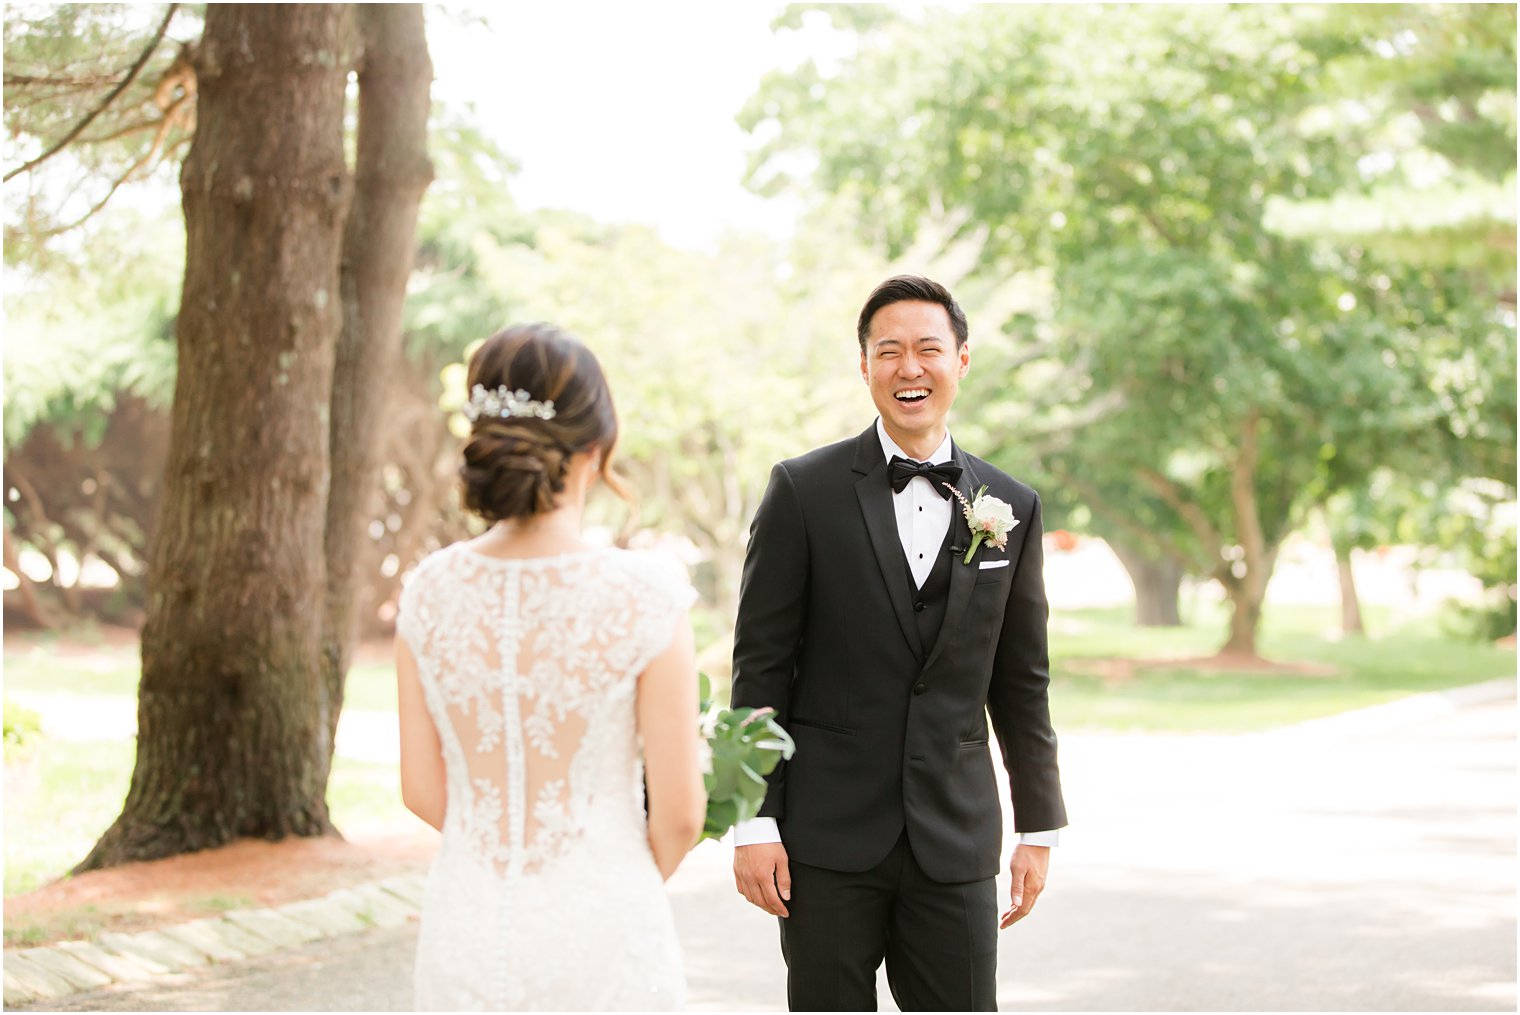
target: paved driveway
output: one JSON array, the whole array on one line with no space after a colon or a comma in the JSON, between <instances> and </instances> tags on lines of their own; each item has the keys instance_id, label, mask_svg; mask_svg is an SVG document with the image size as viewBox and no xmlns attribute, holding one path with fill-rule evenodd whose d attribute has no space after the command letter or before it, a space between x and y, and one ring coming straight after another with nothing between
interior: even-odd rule
<instances>
[{"instance_id":1,"label":"paved driveway","mask_svg":"<svg viewBox=\"0 0 1520 1015\"><path fill-rule=\"evenodd\" d=\"M1001 936L999 1002L1008 1010L1516 1010L1516 716L1513 684L1409 702L1267 734L1231 737L1066 736L1061 750L1072 823L1055 855L1049 888L1032 917ZM77 997L64 1010L409 1009L411 931L388 931L338 939L258 961L138 989ZM726 847L705 843L674 878L671 891L686 949L691 1007L704 1010L783 1010L783 973L773 920L746 906L733 890ZM882 977L882 1007L893 1009Z\"/></svg>"}]
</instances>

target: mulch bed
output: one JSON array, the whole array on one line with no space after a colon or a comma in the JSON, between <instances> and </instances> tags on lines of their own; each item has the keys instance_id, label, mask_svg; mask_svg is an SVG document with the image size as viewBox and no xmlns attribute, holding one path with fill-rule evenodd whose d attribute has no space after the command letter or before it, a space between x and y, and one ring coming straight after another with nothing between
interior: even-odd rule
<instances>
[{"instance_id":1,"label":"mulch bed","mask_svg":"<svg viewBox=\"0 0 1520 1015\"><path fill-rule=\"evenodd\" d=\"M266 908L401 874L424 870L436 849L437 833L421 827L370 829L347 838L289 839L277 843L245 838L221 848L66 877L34 891L4 899L4 923L7 946L33 946L73 938L89 939L105 931L131 932L211 916L233 908Z\"/></svg>"}]
</instances>

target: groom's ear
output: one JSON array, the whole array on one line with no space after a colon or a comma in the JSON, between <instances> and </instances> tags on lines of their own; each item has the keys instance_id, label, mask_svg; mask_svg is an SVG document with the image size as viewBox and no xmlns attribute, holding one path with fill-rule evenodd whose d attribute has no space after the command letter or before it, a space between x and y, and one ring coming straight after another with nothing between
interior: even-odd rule
<instances>
[{"instance_id":1,"label":"groom's ear","mask_svg":"<svg viewBox=\"0 0 1520 1015\"><path fill-rule=\"evenodd\" d=\"M969 371L970 357L970 345L969 340L962 343L958 349L959 365L958 377L963 380L967 375Z\"/></svg>"}]
</instances>

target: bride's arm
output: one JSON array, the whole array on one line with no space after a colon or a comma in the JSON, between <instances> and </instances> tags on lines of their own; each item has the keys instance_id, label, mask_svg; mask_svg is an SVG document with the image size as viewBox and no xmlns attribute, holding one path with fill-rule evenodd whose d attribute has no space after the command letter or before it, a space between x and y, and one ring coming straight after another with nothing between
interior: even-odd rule
<instances>
[{"instance_id":1,"label":"bride's arm","mask_svg":"<svg viewBox=\"0 0 1520 1015\"><path fill-rule=\"evenodd\" d=\"M706 798L698 755L697 693L694 644L690 623L684 618L679 622L671 645L650 663L639 678L637 697L637 727L643 742L648 796L648 840L661 874L667 880L700 836L705 820Z\"/></svg>"},{"instance_id":2,"label":"bride's arm","mask_svg":"<svg viewBox=\"0 0 1520 1015\"><path fill-rule=\"evenodd\" d=\"M400 730L400 772L403 803L415 814L430 825L441 830L445 812L446 796L445 771L439 736L426 706L415 658L404 640L399 635L396 639L396 664L398 680L398 706Z\"/></svg>"}]
</instances>

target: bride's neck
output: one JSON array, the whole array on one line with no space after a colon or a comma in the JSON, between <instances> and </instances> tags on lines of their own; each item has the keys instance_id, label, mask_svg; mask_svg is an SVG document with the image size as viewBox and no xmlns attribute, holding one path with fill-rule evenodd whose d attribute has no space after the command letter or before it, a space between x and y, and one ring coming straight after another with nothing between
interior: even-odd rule
<instances>
[{"instance_id":1,"label":"bride's neck","mask_svg":"<svg viewBox=\"0 0 1520 1015\"><path fill-rule=\"evenodd\" d=\"M477 549L491 554L510 557L547 556L588 548L581 533L587 489L582 477L574 476L560 495L557 508L527 517L500 520L473 542Z\"/></svg>"},{"instance_id":2,"label":"bride's neck","mask_svg":"<svg viewBox=\"0 0 1520 1015\"><path fill-rule=\"evenodd\" d=\"M583 543L581 530L584 510L583 500L577 499L553 510L525 518L509 519L498 522L488 531L487 536L493 535L503 542L525 546L561 546L567 544L579 545Z\"/></svg>"},{"instance_id":3,"label":"bride's neck","mask_svg":"<svg viewBox=\"0 0 1520 1015\"><path fill-rule=\"evenodd\" d=\"M506 557L548 556L589 548L581 535L585 503L594 475L594 455L584 454L572 460L565 482L554 509L527 517L499 521L472 542L477 550Z\"/></svg>"}]
</instances>

